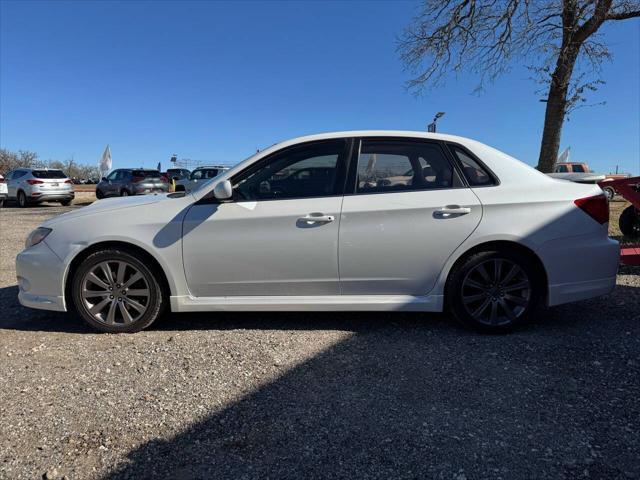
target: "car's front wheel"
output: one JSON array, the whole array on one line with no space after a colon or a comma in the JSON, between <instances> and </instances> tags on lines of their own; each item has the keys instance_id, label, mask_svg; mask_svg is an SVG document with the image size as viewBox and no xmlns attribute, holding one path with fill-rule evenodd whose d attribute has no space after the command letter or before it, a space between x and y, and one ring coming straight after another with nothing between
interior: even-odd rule
<instances>
[{"instance_id":1,"label":"car's front wheel","mask_svg":"<svg viewBox=\"0 0 640 480\"><path fill-rule=\"evenodd\" d=\"M125 249L110 248L91 253L76 270L72 282L72 298L77 313L90 325L99 331L111 333L129 333L139 331L147 327L161 315L166 303L159 277L160 273L151 266L142 262L136 254Z\"/></svg>"},{"instance_id":2,"label":"car's front wheel","mask_svg":"<svg viewBox=\"0 0 640 480\"><path fill-rule=\"evenodd\" d=\"M482 332L491 333L507 333L526 321L534 310L540 297L542 289L540 276L530 258L516 251L493 251L478 252L467 257L453 268L447 283L446 298L448 309L463 324Z\"/></svg>"}]
</instances>

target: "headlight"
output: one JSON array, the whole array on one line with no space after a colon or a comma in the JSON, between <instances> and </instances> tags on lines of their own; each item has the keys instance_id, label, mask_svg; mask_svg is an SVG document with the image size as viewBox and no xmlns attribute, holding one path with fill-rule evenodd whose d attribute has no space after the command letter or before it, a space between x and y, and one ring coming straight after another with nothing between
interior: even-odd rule
<instances>
[{"instance_id":1,"label":"headlight","mask_svg":"<svg viewBox=\"0 0 640 480\"><path fill-rule=\"evenodd\" d=\"M32 246L36 245L42 241L51 233L52 229L43 227L39 227L31 232L27 238L25 244L25 248L28 248Z\"/></svg>"}]
</instances>

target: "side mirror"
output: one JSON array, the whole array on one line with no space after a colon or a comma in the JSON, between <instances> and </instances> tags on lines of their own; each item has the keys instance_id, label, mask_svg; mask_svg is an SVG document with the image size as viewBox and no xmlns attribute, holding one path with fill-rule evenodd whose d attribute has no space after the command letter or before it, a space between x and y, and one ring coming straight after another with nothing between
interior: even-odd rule
<instances>
[{"instance_id":1,"label":"side mirror","mask_svg":"<svg viewBox=\"0 0 640 480\"><path fill-rule=\"evenodd\" d=\"M232 198L233 191L232 186L229 180L224 180L219 182L214 186L213 193L214 197L218 200L228 200Z\"/></svg>"},{"instance_id":2,"label":"side mirror","mask_svg":"<svg viewBox=\"0 0 640 480\"><path fill-rule=\"evenodd\" d=\"M102 181L106 182L107 180L107 178L106 177L102 177L101 180Z\"/></svg>"}]
</instances>

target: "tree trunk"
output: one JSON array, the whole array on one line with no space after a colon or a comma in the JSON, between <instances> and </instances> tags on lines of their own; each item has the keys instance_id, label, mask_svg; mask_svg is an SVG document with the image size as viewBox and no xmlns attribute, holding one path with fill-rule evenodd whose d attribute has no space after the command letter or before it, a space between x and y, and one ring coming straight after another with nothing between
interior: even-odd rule
<instances>
[{"instance_id":1,"label":"tree trunk","mask_svg":"<svg viewBox=\"0 0 640 480\"><path fill-rule=\"evenodd\" d=\"M545 173L551 173L557 160L560 145L561 133L567 106L567 95L572 74L580 46L575 47L571 45L563 48L559 55L557 63L551 79L547 101L543 133L537 169Z\"/></svg>"}]
</instances>

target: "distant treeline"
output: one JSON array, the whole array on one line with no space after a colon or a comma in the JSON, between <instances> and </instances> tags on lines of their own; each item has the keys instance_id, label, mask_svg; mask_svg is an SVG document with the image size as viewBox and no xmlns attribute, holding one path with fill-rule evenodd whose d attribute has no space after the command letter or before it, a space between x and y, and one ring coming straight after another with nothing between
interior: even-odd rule
<instances>
[{"instance_id":1,"label":"distant treeline","mask_svg":"<svg viewBox=\"0 0 640 480\"><path fill-rule=\"evenodd\" d=\"M97 165L89 165L77 163L74 159L68 159L64 161L54 160L43 160L39 158L37 153L31 151L21 150L17 152L13 152L6 149L0 149L0 174L4 175L8 172L17 168L23 167L32 168L40 168L61 169L69 178L86 179L99 179L101 175Z\"/></svg>"}]
</instances>

